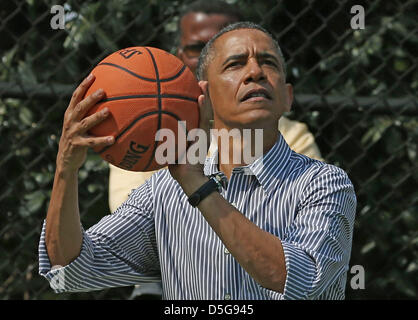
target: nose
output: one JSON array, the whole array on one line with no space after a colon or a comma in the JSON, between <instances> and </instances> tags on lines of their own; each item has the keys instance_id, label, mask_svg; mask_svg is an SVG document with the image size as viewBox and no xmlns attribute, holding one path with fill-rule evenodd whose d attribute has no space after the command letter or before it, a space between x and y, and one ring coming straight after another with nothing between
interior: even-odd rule
<instances>
[{"instance_id":1,"label":"nose","mask_svg":"<svg viewBox=\"0 0 418 320\"><path fill-rule=\"evenodd\" d=\"M246 84L253 81L256 82L261 81L259 80L264 80L266 77L263 70L257 60L253 58L250 58L247 63L247 68L246 77L244 81Z\"/></svg>"}]
</instances>

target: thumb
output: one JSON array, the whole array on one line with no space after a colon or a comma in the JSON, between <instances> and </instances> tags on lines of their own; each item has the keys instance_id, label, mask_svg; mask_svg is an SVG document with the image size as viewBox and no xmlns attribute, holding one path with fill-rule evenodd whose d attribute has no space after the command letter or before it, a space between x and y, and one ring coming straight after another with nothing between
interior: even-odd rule
<instances>
[{"instance_id":1,"label":"thumb","mask_svg":"<svg viewBox=\"0 0 418 320\"><path fill-rule=\"evenodd\" d=\"M198 97L198 101L200 116L200 120L199 127L207 131L209 131L210 127L210 121L213 120L213 110L209 94L209 90L208 81L199 81L199 85L202 91L202 94Z\"/></svg>"}]
</instances>

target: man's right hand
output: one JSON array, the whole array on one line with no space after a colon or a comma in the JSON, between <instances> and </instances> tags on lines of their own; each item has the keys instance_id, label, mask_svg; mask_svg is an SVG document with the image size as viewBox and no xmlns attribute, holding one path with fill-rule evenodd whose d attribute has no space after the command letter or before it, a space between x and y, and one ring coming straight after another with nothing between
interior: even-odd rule
<instances>
[{"instance_id":1,"label":"man's right hand","mask_svg":"<svg viewBox=\"0 0 418 320\"><path fill-rule=\"evenodd\" d=\"M77 88L74 92L64 116L63 129L59 144L59 148L57 156L57 168L61 173L77 171L85 161L88 147L101 147L114 144L114 136L96 137L88 136L88 130L104 120L110 114L107 108L86 117L85 116L89 110L105 96L104 90L100 89L83 99L88 89L94 81L95 77L91 73Z\"/></svg>"},{"instance_id":2,"label":"man's right hand","mask_svg":"<svg viewBox=\"0 0 418 320\"><path fill-rule=\"evenodd\" d=\"M60 140L56 163L57 164L52 192L46 219L45 241L48 254L52 266L57 265L65 266L79 255L83 239L80 220L78 197L78 170L83 164L86 158L88 147L101 147L114 143L114 137L93 137L88 135L88 130L108 117L109 111L98 112L86 117L87 112L105 96L103 90L99 90L85 98L84 97L88 89L94 81L93 74L82 82L74 92L69 105L65 113L62 134Z\"/></svg>"}]
</instances>

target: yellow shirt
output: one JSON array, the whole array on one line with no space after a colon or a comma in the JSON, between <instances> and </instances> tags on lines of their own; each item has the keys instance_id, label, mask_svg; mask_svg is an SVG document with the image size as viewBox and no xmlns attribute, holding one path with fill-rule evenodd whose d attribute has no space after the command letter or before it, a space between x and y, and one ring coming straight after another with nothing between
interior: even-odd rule
<instances>
[{"instance_id":1,"label":"yellow shirt","mask_svg":"<svg viewBox=\"0 0 418 320\"><path fill-rule=\"evenodd\" d=\"M109 181L109 207L112 213L116 210L118 206L124 202L127 198L132 189L135 189L146 181L156 171L144 172L136 172L124 170L110 164ZM322 160L320 152L315 142L314 137L309 131L306 124L282 117L280 118L278 128L291 149L296 152L318 160Z\"/></svg>"}]
</instances>

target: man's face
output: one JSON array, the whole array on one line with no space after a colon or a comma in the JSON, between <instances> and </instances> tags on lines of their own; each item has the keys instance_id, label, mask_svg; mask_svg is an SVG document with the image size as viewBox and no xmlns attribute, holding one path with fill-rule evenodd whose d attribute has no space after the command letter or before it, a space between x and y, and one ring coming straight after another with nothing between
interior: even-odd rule
<instances>
[{"instance_id":1,"label":"man's face","mask_svg":"<svg viewBox=\"0 0 418 320\"><path fill-rule=\"evenodd\" d=\"M207 42L225 26L230 23L235 22L230 17L220 14L212 14L196 13L192 12L183 17L180 24L181 32L180 46L178 49L177 56L195 73L197 66L200 53Z\"/></svg>"},{"instance_id":2,"label":"man's face","mask_svg":"<svg viewBox=\"0 0 418 320\"><path fill-rule=\"evenodd\" d=\"M293 98L291 85L286 83L282 63L271 39L264 33L258 30L250 29L238 29L224 34L215 41L213 50L215 51L207 71L207 77L210 97L213 108L216 127L237 128L277 128L277 121L283 113L290 110Z\"/></svg>"}]
</instances>

